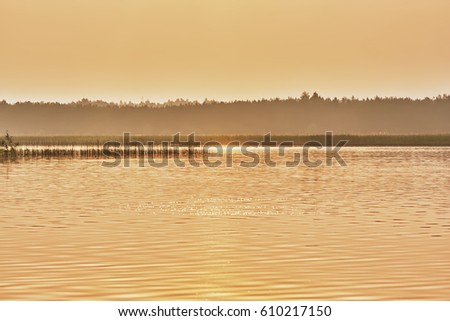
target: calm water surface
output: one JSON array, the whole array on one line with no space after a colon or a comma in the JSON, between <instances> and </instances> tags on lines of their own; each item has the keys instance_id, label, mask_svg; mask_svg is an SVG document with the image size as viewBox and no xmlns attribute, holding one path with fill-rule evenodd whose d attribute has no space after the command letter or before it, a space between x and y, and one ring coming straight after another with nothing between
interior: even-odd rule
<instances>
[{"instance_id":1,"label":"calm water surface","mask_svg":"<svg viewBox=\"0 0 450 321\"><path fill-rule=\"evenodd\" d=\"M259 166L255 168L199 167L138 168L134 162L131 168L103 168L100 160L32 160L0 164L0 299L55 300L61 299L156 300L196 299L201 300L341 299L345 300L420 299L450 300L450 148L347 148L343 153L348 166L308 168L303 165L293 168Z\"/></svg>"}]
</instances>

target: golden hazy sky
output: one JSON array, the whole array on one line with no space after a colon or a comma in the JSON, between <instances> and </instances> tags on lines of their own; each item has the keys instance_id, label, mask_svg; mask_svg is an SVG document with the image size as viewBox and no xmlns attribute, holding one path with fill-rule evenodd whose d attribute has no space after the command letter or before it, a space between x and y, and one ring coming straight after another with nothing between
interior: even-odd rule
<instances>
[{"instance_id":1,"label":"golden hazy sky","mask_svg":"<svg viewBox=\"0 0 450 321\"><path fill-rule=\"evenodd\" d=\"M249 98L298 96L303 90L312 91L316 90L324 96L360 96L389 95L418 97L450 92L450 0L335 0L127 0L80 0L74 1L52 0L0 0L0 100L77 100L84 97L95 99L140 101L141 98L158 101L180 97L194 99L214 98L223 100Z\"/></svg>"}]
</instances>

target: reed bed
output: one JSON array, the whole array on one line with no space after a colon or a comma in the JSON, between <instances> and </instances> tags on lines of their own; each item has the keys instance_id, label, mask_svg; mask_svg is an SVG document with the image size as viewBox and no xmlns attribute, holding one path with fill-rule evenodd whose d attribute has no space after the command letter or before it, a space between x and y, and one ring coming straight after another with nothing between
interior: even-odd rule
<instances>
[{"instance_id":1,"label":"reed bed","mask_svg":"<svg viewBox=\"0 0 450 321\"><path fill-rule=\"evenodd\" d=\"M385 135L381 134L373 135L348 135L340 134L333 137L334 142L341 140L349 140L347 146L450 146L450 134L410 135ZM101 147L105 142L112 141L122 142L123 136L16 136L15 141L21 146L25 145L34 146L62 146L79 145ZM195 139L203 144L212 141L222 145L227 145L232 142L240 142L253 141L260 142L264 135L199 135ZM318 141L325 144L325 136L323 135L273 135L272 140L279 143L283 141L292 141L296 146L300 146L309 141ZM170 142L174 138L171 136L136 136L132 135L132 140L146 145L149 141L159 145L163 142ZM181 135L181 139L186 141L186 136Z\"/></svg>"},{"instance_id":2,"label":"reed bed","mask_svg":"<svg viewBox=\"0 0 450 321\"><path fill-rule=\"evenodd\" d=\"M120 147L109 147L104 149L103 144L110 141L121 143L123 138L119 136L20 136L14 139L16 146L10 150L0 148L0 160L23 158L88 158L95 159L115 157L123 157L134 158L151 156L156 158L164 156L171 158L175 156L186 157L191 155L200 156L206 152L201 148L187 147L175 149L168 144L173 138L169 136L140 136L132 137L132 141L142 143L144 148L132 145L128 148ZM347 146L351 147L374 146L394 146L398 147L429 146L450 146L450 133L441 135L337 135L333 137L334 144L341 140L348 140ZM263 137L254 135L238 136L199 136L195 138L202 144L213 141L222 146L242 144L249 141L260 142ZM280 143L284 141L292 142L296 146L300 146L309 141L317 141L325 145L325 135L294 136L290 135L274 135L271 140ZM147 142L153 142L155 145L147 145ZM186 140L185 136L182 140Z\"/></svg>"},{"instance_id":3,"label":"reed bed","mask_svg":"<svg viewBox=\"0 0 450 321\"><path fill-rule=\"evenodd\" d=\"M200 148L180 148L176 149L162 145L159 146L140 148L132 146L128 148L118 147L109 147L105 150L102 145L60 145L38 146L23 145L17 147L12 151L7 152L4 150L0 150L0 159L37 158L45 158L49 159L56 158L71 158L94 159L102 159L110 157L124 157L133 158L146 157L150 156L156 158L166 157L171 158L177 156L181 157L200 156L206 153Z\"/></svg>"}]
</instances>

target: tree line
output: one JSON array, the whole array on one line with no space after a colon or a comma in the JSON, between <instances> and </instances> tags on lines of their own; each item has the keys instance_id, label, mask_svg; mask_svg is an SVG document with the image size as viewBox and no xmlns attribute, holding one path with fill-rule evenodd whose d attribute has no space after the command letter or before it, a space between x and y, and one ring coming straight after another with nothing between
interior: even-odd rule
<instances>
[{"instance_id":1,"label":"tree line","mask_svg":"<svg viewBox=\"0 0 450 321\"><path fill-rule=\"evenodd\" d=\"M139 135L171 135L177 132L188 134L194 132L200 135L263 134L269 132L276 134L322 134L326 131L333 131L338 134L425 134L450 133L450 95L441 95L431 98L415 99L394 97L352 98L324 98L315 92L311 94L304 92L297 97L249 100L238 100L225 102L206 99L202 102L180 99L159 103L145 101L137 103L129 102L111 102L84 99L69 103L47 102L24 102L10 103L0 100L0 131L8 130L16 135L121 135L124 131Z\"/></svg>"}]
</instances>

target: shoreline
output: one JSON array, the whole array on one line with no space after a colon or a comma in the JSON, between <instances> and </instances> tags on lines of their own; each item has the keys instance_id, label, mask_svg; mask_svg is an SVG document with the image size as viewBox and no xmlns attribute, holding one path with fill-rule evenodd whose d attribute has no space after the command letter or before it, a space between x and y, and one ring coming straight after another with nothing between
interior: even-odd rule
<instances>
[{"instance_id":1,"label":"shoreline","mask_svg":"<svg viewBox=\"0 0 450 321\"><path fill-rule=\"evenodd\" d=\"M450 146L450 134L435 134L419 135L415 134L407 135L384 135L380 134L372 135L347 135L333 135L333 141L336 143L342 140L348 140L346 147L424 147L428 146L443 147ZM19 144L19 147L24 145L45 146L70 146L75 145L94 146L98 147L109 141L123 142L123 137L118 135L92 136L83 136L15 136L14 141ZM208 142L214 142L221 145L233 145L233 142L261 142L265 135L199 135L194 138L203 145ZM271 139L278 144L282 142L292 142L294 146L301 146L307 142L312 141L316 141L325 144L325 135L272 135ZM157 146L163 142L168 142L173 141L173 136L167 135L132 135L130 141L139 142L145 145L149 142L154 142ZM181 142L187 141L187 134L179 136Z\"/></svg>"}]
</instances>

